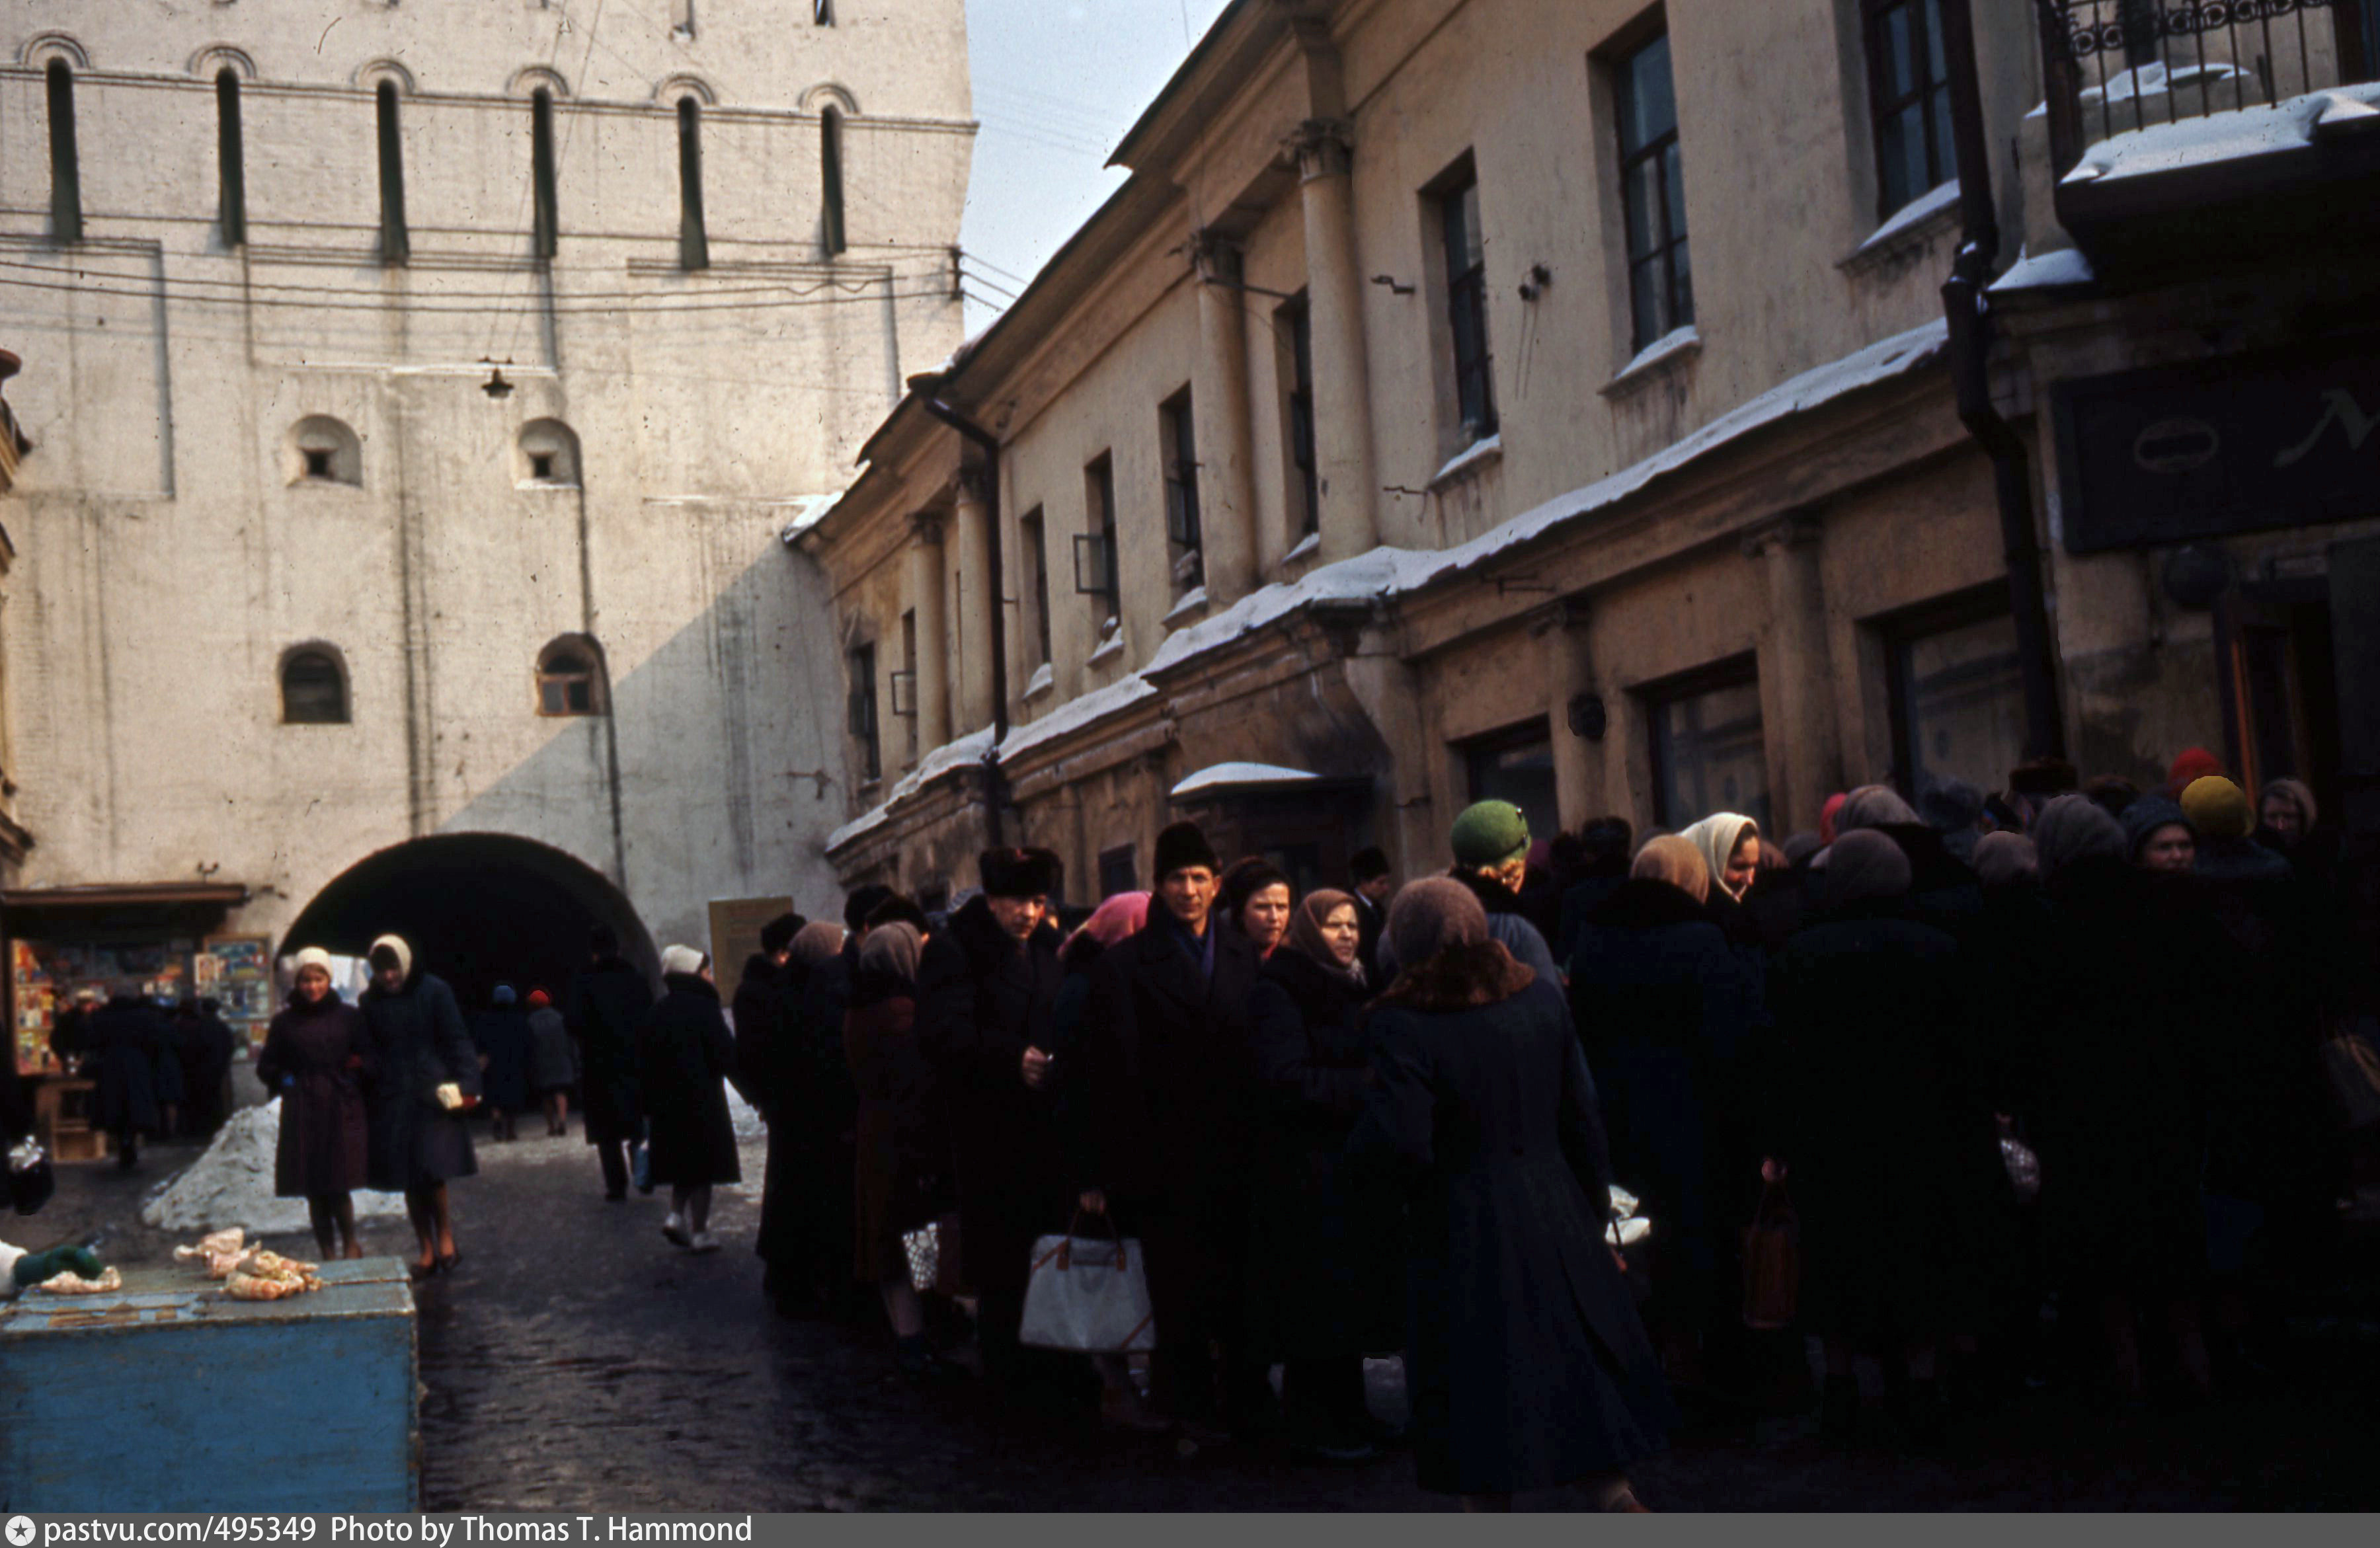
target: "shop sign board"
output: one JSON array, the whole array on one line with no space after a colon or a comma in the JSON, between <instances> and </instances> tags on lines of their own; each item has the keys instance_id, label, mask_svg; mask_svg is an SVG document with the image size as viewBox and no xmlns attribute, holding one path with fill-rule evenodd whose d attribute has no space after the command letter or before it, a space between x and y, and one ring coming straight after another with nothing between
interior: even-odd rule
<instances>
[{"instance_id":1,"label":"shop sign board","mask_svg":"<svg viewBox=\"0 0 2380 1548\"><path fill-rule=\"evenodd\" d=\"M2380 334L2059 382L2051 390L2063 538L2067 550L2079 554L2380 515Z\"/></svg>"}]
</instances>

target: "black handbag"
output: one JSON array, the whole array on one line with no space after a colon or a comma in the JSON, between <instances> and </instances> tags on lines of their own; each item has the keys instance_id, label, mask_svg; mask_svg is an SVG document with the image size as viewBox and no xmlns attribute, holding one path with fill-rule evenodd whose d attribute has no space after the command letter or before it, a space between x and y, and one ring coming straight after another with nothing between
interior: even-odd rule
<instances>
[{"instance_id":1,"label":"black handbag","mask_svg":"<svg viewBox=\"0 0 2380 1548\"><path fill-rule=\"evenodd\" d=\"M6 1166L6 1188L10 1206L18 1215L30 1215L38 1212L55 1192L55 1181L52 1162L43 1147L29 1137L8 1152Z\"/></svg>"}]
</instances>

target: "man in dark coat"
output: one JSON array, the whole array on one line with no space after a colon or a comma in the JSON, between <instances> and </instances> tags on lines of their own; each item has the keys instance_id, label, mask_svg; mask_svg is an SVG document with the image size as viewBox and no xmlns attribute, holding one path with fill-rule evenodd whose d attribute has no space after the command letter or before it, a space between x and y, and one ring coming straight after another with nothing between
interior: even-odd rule
<instances>
[{"instance_id":1,"label":"man in dark coat","mask_svg":"<svg viewBox=\"0 0 2380 1548\"><path fill-rule=\"evenodd\" d=\"M590 935L590 965L573 979L565 1022L579 1048L585 1140L598 1150L608 1201L625 1201L630 1178L625 1148L638 1137L642 1119L636 1058L636 1034L656 996L643 974L621 956L616 937L608 926L597 925Z\"/></svg>"},{"instance_id":2,"label":"man in dark coat","mask_svg":"<svg viewBox=\"0 0 2380 1548\"><path fill-rule=\"evenodd\" d=\"M1349 861L1349 892L1356 901L1359 932L1358 959L1369 982L1378 983L1378 947L1384 930L1387 906L1395 889L1395 879L1385 853L1376 845L1359 850Z\"/></svg>"},{"instance_id":3,"label":"man in dark coat","mask_svg":"<svg viewBox=\"0 0 2380 1548\"><path fill-rule=\"evenodd\" d=\"M784 1001L800 978L792 965L794 938L807 922L799 913L788 912L772 919L762 928L759 949L746 960L731 1005L735 1055L735 1086L749 1104L764 1111L775 1033L785 1013Z\"/></svg>"},{"instance_id":4,"label":"man in dark coat","mask_svg":"<svg viewBox=\"0 0 2380 1548\"><path fill-rule=\"evenodd\" d=\"M1253 942L1212 917L1221 868L1199 828L1181 822L1160 834L1153 870L1159 882L1147 926L1104 953L1094 974L1075 1070L1063 1077L1071 1160L1085 1211L1113 1215L1120 1234L1142 1238L1158 1342L1153 1372L1157 1404L1197 1437L1221 1417L1243 1435L1267 1422L1270 1393L1244 1336L1245 1252L1249 1209L1248 1144L1253 1097L1247 1013L1258 967ZM1220 1373L1208 1361L1209 1340L1222 1350Z\"/></svg>"},{"instance_id":5,"label":"man in dark coat","mask_svg":"<svg viewBox=\"0 0 2380 1548\"><path fill-rule=\"evenodd\" d=\"M1564 891L1555 936L1549 941L1556 962L1566 969L1578 935L1588 917L1627 880L1634 848L1634 827L1625 816L1608 816L1589 821L1578 833L1578 873Z\"/></svg>"},{"instance_id":6,"label":"man in dark coat","mask_svg":"<svg viewBox=\"0 0 2380 1548\"><path fill-rule=\"evenodd\" d=\"M120 1169L137 1167L139 1138L159 1132L161 1118L153 1080L155 1061L162 1036L158 1013L147 1001L120 993L89 1018L87 1046L96 1074L95 1125L114 1137Z\"/></svg>"},{"instance_id":7,"label":"man in dark coat","mask_svg":"<svg viewBox=\"0 0 2380 1548\"><path fill-rule=\"evenodd\" d=\"M1003 1379L1021 1374L1017 1339L1033 1247L1038 1236L1064 1224L1063 1170L1049 1098L1053 1009L1062 976L1048 902L1057 882L1058 858L1047 850L1005 849L987 852L978 859L983 893L962 907L927 944L919 966L917 1040L934 1068L941 1103L955 1143L966 1277L980 1298L978 1325L988 1373Z\"/></svg>"}]
</instances>

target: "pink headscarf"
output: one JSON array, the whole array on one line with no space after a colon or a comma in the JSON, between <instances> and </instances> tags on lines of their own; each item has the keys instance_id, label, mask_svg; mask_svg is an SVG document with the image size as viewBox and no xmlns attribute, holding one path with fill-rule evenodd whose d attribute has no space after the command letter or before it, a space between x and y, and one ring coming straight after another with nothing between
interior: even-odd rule
<instances>
[{"instance_id":1,"label":"pink headscarf","mask_svg":"<svg viewBox=\"0 0 2380 1548\"><path fill-rule=\"evenodd\" d=\"M1151 896L1148 891L1128 891L1111 895L1103 901L1063 944L1070 949L1077 940L1087 936L1096 940L1103 947L1111 947L1146 927Z\"/></svg>"},{"instance_id":2,"label":"pink headscarf","mask_svg":"<svg viewBox=\"0 0 2380 1548\"><path fill-rule=\"evenodd\" d=\"M1819 824L1819 836L1822 845L1831 845L1838 836L1836 825L1840 813L1849 798L1849 792L1831 794L1823 804Z\"/></svg>"}]
</instances>

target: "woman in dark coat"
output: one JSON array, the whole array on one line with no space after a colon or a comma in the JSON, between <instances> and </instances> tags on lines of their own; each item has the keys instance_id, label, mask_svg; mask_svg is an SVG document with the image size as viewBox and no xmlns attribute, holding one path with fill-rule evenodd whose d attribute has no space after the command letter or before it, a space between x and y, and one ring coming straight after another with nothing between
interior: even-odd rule
<instances>
[{"instance_id":1,"label":"woman in dark coat","mask_svg":"<svg viewBox=\"0 0 2380 1548\"><path fill-rule=\"evenodd\" d=\"M1708 865L1694 841L1676 836L1655 839L1638 854L1629 879L1581 925L1570 966L1572 1010L1601 1091L1615 1179L1639 1198L1642 1214L1653 1223L1659 1263L1651 1317L1672 1380L1699 1380L1706 1336L1732 1324L1733 1228L1748 1217L1755 1167L1742 1082L1742 1052L1767 1019L1755 957L1736 950L1708 912Z\"/></svg>"},{"instance_id":2,"label":"woman in dark coat","mask_svg":"<svg viewBox=\"0 0 2380 1548\"><path fill-rule=\"evenodd\" d=\"M294 989L288 1007L273 1018L256 1064L258 1079L281 1103L275 1168L276 1196L306 1198L316 1241L325 1258L334 1253L334 1227L345 1258L361 1258L351 1192L367 1179L368 1127L362 1093L370 1034L363 1013L341 1001L333 986L330 957L319 948L298 951Z\"/></svg>"},{"instance_id":3,"label":"woman in dark coat","mask_svg":"<svg viewBox=\"0 0 2380 1548\"><path fill-rule=\"evenodd\" d=\"M138 1165L138 1139L160 1131L160 1118L153 1076L159 1035L156 1012L148 1003L129 995L116 995L89 1017L85 1034L86 1062L96 1069L94 1125L111 1135L118 1149L118 1167L128 1169Z\"/></svg>"},{"instance_id":4,"label":"woman in dark coat","mask_svg":"<svg viewBox=\"0 0 2380 1548\"><path fill-rule=\"evenodd\" d=\"M1943 1415L1936 1359L1944 1341L1979 1326L1985 1311L1975 1291L1976 1244L1988 1217L1990 1176L1999 1166L1997 1135L1972 1070L1957 943L1946 933L1912 916L1910 860L1889 835L1865 828L1845 833L1828 852L1819 913L1792 937L1776 967L1772 998L1780 1033L1770 1155L1790 1167L1801 1222L1803 1317L1826 1344L1826 1422L1838 1438L1856 1423L1858 1398L1851 1361L1861 1348L1880 1355L1913 1439L1933 1440Z\"/></svg>"},{"instance_id":5,"label":"woman in dark coat","mask_svg":"<svg viewBox=\"0 0 2380 1548\"><path fill-rule=\"evenodd\" d=\"M1362 1357L1402 1347L1402 1333L1393 1291L1401 1246L1398 1200L1376 1179L1347 1176L1345 1144L1359 1117L1370 1063L1358 911L1351 894L1323 889L1304 899L1293 913L1285 939L1267 961L1250 1001L1251 1047L1258 1093L1258 1179L1251 1233L1251 1342L1260 1353L1283 1361L1283 1409L1294 1443L1330 1460L1363 1460L1388 1433L1366 1408Z\"/></svg>"},{"instance_id":6,"label":"woman in dark coat","mask_svg":"<svg viewBox=\"0 0 2380 1548\"><path fill-rule=\"evenodd\" d=\"M186 1094L182 1065L183 1028L176 1021L172 1010L164 1002L152 1002L155 1043L152 1054L152 1080L159 1113L159 1137L176 1137L180 1134L181 1114Z\"/></svg>"},{"instance_id":7,"label":"woman in dark coat","mask_svg":"<svg viewBox=\"0 0 2380 1548\"><path fill-rule=\"evenodd\" d=\"M1659 1449L1675 1417L1607 1233L1610 1176L1594 1087L1559 987L1539 981L1488 936L1488 917L1467 888L1442 878L1409 885L1391 906L1388 929L1398 961L1412 963L1372 1011L1375 1083L1350 1144L1351 1155L1396 1169L1410 1184L1407 1369L1418 1481L1425 1489L1464 1495L1467 1507L1504 1507L1513 1493L1594 1479L1606 1509L1639 1509L1623 1469Z\"/></svg>"},{"instance_id":8,"label":"woman in dark coat","mask_svg":"<svg viewBox=\"0 0 2380 1548\"><path fill-rule=\"evenodd\" d=\"M724 1086L735 1067L733 1039L723 1017L709 956L697 949L681 945L668 948L662 955L664 994L649 1014L637 1045L650 1131L651 1180L672 1187L672 1211L661 1230L671 1241L698 1252L716 1252L721 1245L707 1228L713 1186L741 1181L740 1163Z\"/></svg>"},{"instance_id":9,"label":"woman in dark coat","mask_svg":"<svg viewBox=\"0 0 2380 1548\"><path fill-rule=\"evenodd\" d=\"M585 1143L597 1149L608 1203L625 1201L630 1177L626 1149L641 1136L642 1116L636 1057L637 1032L654 999L650 984L640 970L621 956L615 934L607 926L596 925L590 936L590 965L573 978L565 1023L578 1051Z\"/></svg>"},{"instance_id":10,"label":"woman in dark coat","mask_svg":"<svg viewBox=\"0 0 2380 1548\"><path fill-rule=\"evenodd\" d=\"M850 1252L831 1260L825 1245L844 1233L819 1228L830 1204L846 1223L851 1212L827 1194L826 1141L820 1131L822 1099L809 1018L820 1011L813 991L825 972L839 961L844 944L844 926L820 919L803 925L794 937L786 975L762 1059L744 1072L747 1090L768 1124L763 1200L754 1252L766 1263L762 1288L781 1315L817 1315L820 1298L840 1306L849 1285ZM856 1183L844 1196L856 1198Z\"/></svg>"},{"instance_id":11,"label":"woman in dark coat","mask_svg":"<svg viewBox=\"0 0 2380 1548\"><path fill-rule=\"evenodd\" d=\"M367 1107L370 1127L367 1176L372 1189L404 1192L421 1253L411 1268L417 1280L451 1268L460 1260L454 1239L447 1191L449 1179L476 1175L476 1159L462 1112L480 1093L478 1058L452 988L441 977L416 970L410 947L393 934L374 939L368 955L373 977L359 1004L370 1032L369 1060L375 1073Z\"/></svg>"},{"instance_id":12,"label":"woman in dark coat","mask_svg":"<svg viewBox=\"0 0 2380 1548\"><path fill-rule=\"evenodd\" d=\"M503 1143L516 1139L516 1118L528 1105L531 1039L527 1014L518 1005L516 992L510 985L498 984L492 993L491 1005L471 1017L471 1034L480 1058L482 1100L491 1112L491 1137Z\"/></svg>"},{"instance_id":13,"label":"woman in dark coat","mask_svg":"<svg viewBox=\"0 0 2380 1548\"><path fill-rule=\"evenodd\" d=\"M567 1136L568 1092L578 1078L565 1016L552 1006L550 995L542 988L533 988L528 998L528 1024L530 1040L530 1082L533 1092L542 1102L550 1137Z\"/></svg>"},{"instance_id":14,"label":"woman in dark coat","mask_svg":"<svg viewBox=\"0 0 2380 1548\"><path fill-rule=\"evenodd\" d=\"M863 943L844 1028L844 1053L858 1098L856 1124L854 1217L855 1278L879 1292L896 1341L896 1359L905 1374L926 1374L936 1363L925 1333L924 1309L911 1278L902 1237L935 1215L934 1193L949 1147L930 1107L934 1073L916 1036L917 966L923 940L913 925L897 922L871 930Z\"/></svg>"}]
</instances>

